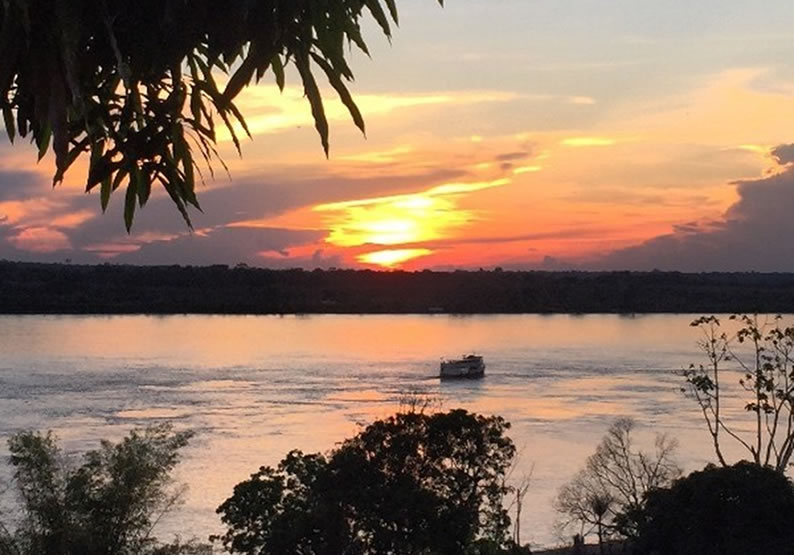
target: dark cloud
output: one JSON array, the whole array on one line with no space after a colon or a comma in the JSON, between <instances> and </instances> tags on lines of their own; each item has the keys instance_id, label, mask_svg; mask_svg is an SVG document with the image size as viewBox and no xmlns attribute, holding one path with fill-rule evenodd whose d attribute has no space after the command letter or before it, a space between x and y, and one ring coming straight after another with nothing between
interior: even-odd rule
<instances>
[{"instance_id":1,"label":"dark cloud","mask_svg":"<svg viewBox=\"0 0 794 555\"><path fill-rule=\"evenodd\" d=\"M123 225L123 194L114 194L106 214L100 211L98 194L71 194L59 189L52 190L45 181L43 198L57 200L57 216L88 211L95 215L75 228L60 228L56 230L66 235L73 248L47 253L26 252L12 241L24 229L3 224L4 216L0 213L0 258L16 260L62 261L68 258L75 262L87 263L103 261L93 249L109 244L146 245L139 251L118 256L114 261L142 264L203 264L244 262L261 265L263 260L255 252L270 250L276 252L318 240L320 232L291 232L284 230L222 229L232 223L272 217L298 208L324 203L421 190L465 175L464 171L429 168L407 174L387 176L365 175L354 178L326 175L302 178L285 171L282 176L264 175L231 181L220 178L198 192L204 211L190 210L195 230L211 230L207 238L197 234L190 235L181 216L169 198L160 191L154 192L148 204L137 211L132 233L128 236ZM9 176L7 190L19 194L21 198L35 198L26 187L26 176L41 178L34 173L6 172ZM326 266L321 260L305 259L306 265ZM152 238L174 236L178 239L152 242ZM338 260L332 260L328 265L338 265Z\"/></svg>"},{"instance_id":2,"label":"dark cloud","mask_svg":"<svg viewBox=\"0 0 794 555\"><path fill-rule=\"evenodd\" d=\"M462 244L469 245L479 244L484 245L540 241L552 239L568 239L573 240L589 238L596 238L604 234L609 229L577 226L558 230L512 235L506 235L490 237L461 237L403 244L400 248L427 248L433 250L438 250Z\"/></svg>"},{"instance_id":3,"label":"dark cloud","mask_svg":"<svg viewBox=\"0 0 794 555\"><path fill-rule=\"evenodd\" d=\"M333 164L297 166L265 166L266 170L229 180L222 173L197 191L204 212L191 209L190 213L196 233L191 234L169 197L156 189L146 207L137 210L132 233L127 236L123 221L123 190L114 194L106 213L101 212L98 191L83 195L71 186L52 189L50 176L45 172L11 170L0 167L0 200L47 200L38 205L35 217L10 225L6 216L0 212L0 258L15 260L102 262L101 256L120 251L119 247L139 250L118 255L111 261L141 264L182 264L245 263L262 265L261 252L271 253L273 264L318 266L339 265L339 259L321 252L299 259L286 256L296 247L316 243L325 232L254 228L228 227L239 222L265 220L294 210L319 204L420 191L446 182L466 179L466 164L414 166L397 166L390 168L363 166L353 175L336 175ZM13 147L0 145L0 158ZM58 245L46 245L47 238L58 238ZM80 217L70 221L64 217L79 213ZM85 221L85 212L94 215ZM74 176L67 175L67 186Z\"/></svg>"},{"instance_id":4,"label":"dark cloud","mask_svg":"<svg viewBox=\"0 0 794 555\"><path fill-rule=\"evenodd\" d=\"M534 153L529 149L526 150L514 151L504 153L496 155L494 159L498 162L499 168L503 171L508 172L514 169L516 162L530 158Z\"/></svg>"},{"instance_id":5,"label":"dark cloud","mask_svg":"<svg viewBox=\"0 0 794 555\"><path fill-rule=\"evenodd\" d=\"M196 229L219 227L231 223L272 217L302 207L325 203L419 190L447 180L460 178L464 173L454 170L432 170L427 172L386 177L378 176L355 178L328 176L301 179L296 177L278 177L266 175L230 181L220 179L204 188L199 187L198 196L204 212L191 209L191 219ZM153 233L160 234L180 234L186 231L186 225L170 199L162 194L155 194L145 207L136 213L132 237ZM98 210L98 197L94 194L82 198L84 202L91 202L97 216L69 235L76 246L94 243L103 238L123 234L123 195L115 194L104 217Z\"/></svg>"},{"instance_id":6,"label":"dark cloud","mask_svg":"<svg viewBox=\"0 0 794 555\"><path fill-rule=\"evenodd\" d=\"M324 249L318 249L309 257L281 257L281 258L270 256L260 258L257 263L258 265L273 269L299 268L312 269L318 268L325 269L334 267L339 268L344 266L344 262L339 255L326 255Z\"/></svg>"},{"instance_id":7,"label":"dark cloud","mask_svg":"<svg viewBox=\"0 0 794 555\"><path fill-rule=\"evenodd\" d=\"M789 144L785 145L780 145L774 148L771 152L771 154L776 161L780 164L786 164L794 162L794 144Z\"/></svg>"},{"instance_id":8,"label":"dark cloud","mask_svg":"<svg viewBox=\"0 0 794 555\"><path fill-rule=\"evenodd\" d=\"M502 162L508 162L526 159L532 155L532 151L515 151L501 154L496 156L496 160Z\"/></svg>"},{"instance_id":9,"label":"dark cloud","mask_svg":"<svg viewBox=\"0 0 794 555\"><path fill-rule=\"evenodd\" d=\"M670 195L663 192L643 192L633 191L627 188L603 188L599 187L591 190L579 190L572 194L562 196L563 199L575 202L582 202L606 204L614 204L616 199L620 199L620 205L628 205L645 206L650 205L673 207L698 205L699 206L714 205L715 201L706 195L700 194L682 194Z\"/></svg>"},{"instance_id":10,"label":"dark cloud","mask_svg":"<svg viewBox=\"0 0 794 555\"><path fill-rule=\"evenodd\" d=\"M146 265L165 265L174 264L187 265L236 264L263 265L264 257L259 253L277 254L276 258L288 258L288 248L304 245L321 239L323 233L314 231L300 231L272 228L220 228L203 233L195 233L182 235L173 239L153 241L145 244L137 251L120 255L113 260L117 262Z\"/></svg>"},{"instance_id":11,"label":"dark cloud","mask_svg":"<svg viewBox=\"0 0 794 555\"><path fill-rule=\"evenodd\" d=\"M0 202L14 200L22 200L36 196L45 192L50 188L50 180L45 176L34 172L21 170L0 170Z\"/></svg>"},{"instance_id":12,"label":"dark cloud","mask_svg":"<svg viewBox=\"0 0 794 555\"><path fill-rule=\"evenodd\" d=\"M540 269L548 271L565 271L577 269L574 265L559 258L548 255L546 255L540 265Z\"/></svg>"},{"instance_id":13,"label":"dark cloud","mask_svg":"<svg viewBox=\"0 0 794 555\"><path fill-rule=\"evenodd\" d=\"M590 266L600 269L707 271L773 271L794 272L794 241L789 240L794 234L794 167L788 166L779 173L759 179L736 182L739 200L727 210L720 222L690 223L677 226L673 233L653 238L639 245L615 251ZM790 144L773 149L772 154L781 162L792 160L794 149Z\"/></svg>"},{"instance_id":14,"label":"dark cloud","mask_svg":"<svg viewBox=\"0 0 794 555\"><path fill-rule=\"evenodd\" d=\"M17 248L12 241L17 234L18 230L5 226L0 226L0 259L5 260L27 262L47 262L51 263L60 262L70 262L84 264L94 264L103 262L104 261L91 252L78 251L72 248L59 249L49 252L36 252Z\"/></svg>"}]
</instances>

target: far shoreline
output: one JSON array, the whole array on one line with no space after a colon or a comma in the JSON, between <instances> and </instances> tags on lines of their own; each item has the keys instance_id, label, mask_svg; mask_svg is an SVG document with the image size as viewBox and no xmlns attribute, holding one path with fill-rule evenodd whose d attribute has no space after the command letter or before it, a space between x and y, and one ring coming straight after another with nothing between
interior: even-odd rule
<instances>
[{"instance_id":1,"label":"far shoreline","mask_svg":"<svg viewBox=\"0 0 794 555\"><path fill-rule=\"evenodd\" d=\"M629 317L646 314L794 313L794 273L731 272L691 273L654 271L649 272L513 271L499 269L443 272L426 270L414 272L398 271L295 269L275 270L219 265L201 267L185 266L73 265L0 261L0 315L250 315L297 316L320 315L434 315L457 316L530 314L535 315L561 315L614 314Z\"/></svg>"}]
</instances>

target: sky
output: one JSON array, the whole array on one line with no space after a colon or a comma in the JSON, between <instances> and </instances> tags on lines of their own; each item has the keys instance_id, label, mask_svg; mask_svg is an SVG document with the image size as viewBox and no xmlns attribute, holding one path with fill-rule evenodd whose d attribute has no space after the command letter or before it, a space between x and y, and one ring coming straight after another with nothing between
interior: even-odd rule
<instances>
[{"instance_id":1,"label":"sky","mask_svg":"<svg viewBox=\"0 0 794 555\"><path fill-rule=\"evenodd\" d=\"M268 78L242 92L238 102L254 134L238 157L227 135L218 146L231 171L198 187L203 213L192 212L194 230L189 230L165 193L158 191L138 214L131 234L126 233L122 216L123 194L116 194L103 215L98 195L83 193L85 165L75 164L62 185L52 189L53 155L38 163L33 146L0 142L0 259L89 263L206 265L221 264L277 268L466 269L489 268L562 270L794 271L794 115L794 3L781 0L757 2L730 0L448 0L443 10L434 0L401 0L400 25L390 44L369 21L365 26L372 57L351 53L356 81L350 88L367 122L366 138L357 130L329 86L323 89L331 125L331 153L326 160L298 80L292 75L283 94Z\"/></svg>"}]
</instances>

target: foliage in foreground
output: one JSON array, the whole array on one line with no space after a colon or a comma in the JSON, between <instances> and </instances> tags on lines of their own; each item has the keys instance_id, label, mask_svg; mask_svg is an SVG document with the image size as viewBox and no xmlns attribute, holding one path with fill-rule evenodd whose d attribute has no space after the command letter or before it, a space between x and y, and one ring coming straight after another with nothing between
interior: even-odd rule
<instances>
[{"instance_id":1,"label":"foliage in foreground","mask_svg":"<svg viewBox=\"0 0 794 555\"><path fill-rule=\"evenodd\" d=\"M85 154L89 159L86 191L99 187L102 208L107 206L111 193L126 183L125 222L129 231L137 204L143 207L155 185L163 186L189 225L188 205L200 208L195 192L196 151L209 165L216 156L216 120L222 121L239 151L238 131L250 134L243 115L233 101L245 86L271 72L281 90L285 87L285 69L296 67L326 154L329 147L329 126L314 71L323 73L348 109L355 124L364 132L364 121L345 84L354 78L346 56L353 45L368 55L360 21L368 11L388 38L397 17L396 0L236 0L228 3L215 0L74 0L51 2L8 0L0 3L0 108L9 140L30 135L42 158L51 144L56 158L55 184L61 182L70 166Z\"/></svg>"},{"instance_id":2,"label":"foliage in foreground","mask_svg":"<svg viewBox=\"0 0 794 555\"><path fill-rule=\"evenodd\" d=\"M794 489L789 479L774 470L744 461L731 466L723 467L709 466L675 482L671 488L650 491L640 516L639 538L637 546L640 553L662 555L761 555L791 553L794 545L794 527L790 524L794 511Z\"/></svg>"},{"instance_id":3,"label":"foliage in foreground","mask_svg":"<svg viewBox=\"0 0 794 555\"><path fill-rule=\"evenodd\" d=\"M725 440L736 443L750 455L750 460L760 467L770 466L782 474L789 466L794 450L794 326L782 327L780 316L765 321L757 315L733 315L729 320L738 322L738 328L730 333L725 331L720 320L716 316L701 317L692 322L691 326L700 328L703 335L698 344L707 357L707 364L692 365L684 373L688 392L699 405L709 432L718 461L723 467L728 465L724 452ZM739 388L744 392L743 407L748 416L749 423L743 423L727 416L731 407L726 405L732 396L725 381L732 376L731 364L740 373Z\"/></svg>"},{"instance_id":4,"label":"foliage in foreground","mask_svg":"<svg viewBox=\"0 0 794 555\"><path fill-rule=\"evenodd\" d=\"M681 470L673 458L677 443L663 434L656 434L653 452L649 453L635 448L632 434L635 425L632 419L619 418L609 429L598 446L595 453L588 458L585 467L569 482L560 489L555 503L556 509L566 519L560 524L563 529L577 528L576 532L584 537L595 532L601 546L607 538L632 538L637 536L637 514L644 506L646 495L652 490L670 485L681 474Z\"/></svg>"},{"instance_id":5,"label":"foliage in foreground","mask_svg":"<svg viewBox=\"0 0 794 555\"><path fill-rule=\"evenodd\" d=\"M413 412L402 413L373 423L326 455L290 452L276 468L264 467L234 488L234 494L217 509L228 529L221 541L233 553L265 555L291 553L311 555L341 555L410 554L459 555L463 553L500 553L510 545L507 535L510 520L501 502L508 490L503 481L516 451L511 440L504 435L509 426L501 417L482 417L459 409L443 413L428 414Z\"/></svg>"},{"instance_id":6,"label":"foliage in foreground","mask_svg":"<svg viewBox=\"0 0 794 555\"><path fill-rule=\"evenodd\" d=\"M179 500L180 491L173 488L170 474L179 461L179 451L186 446L193 433L187 432L174 432L169 425L157 425L131 433L118 443L103 441L99 449L86 452L79 467L66 461L53 435L30 432L17 433L9 440L10 462L14 469L13 480L22 510L20 521L11 524L5 517L0 527L0 555L173 555L190 552L191 546L159 545L150 534L158 519Z\"/></svg>"}]
</instances>

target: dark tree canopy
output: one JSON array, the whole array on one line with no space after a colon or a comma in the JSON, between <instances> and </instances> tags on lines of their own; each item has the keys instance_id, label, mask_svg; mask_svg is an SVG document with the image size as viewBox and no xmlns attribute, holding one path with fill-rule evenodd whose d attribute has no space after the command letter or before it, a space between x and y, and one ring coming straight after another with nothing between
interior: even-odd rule
<instances>
[{"instance_id":1,"label":"dark tree canopy","mask_svg":"<svg viewBox=\"0 0 794 555\"><path fill-rule=\"evenodd\" d=\"M659 489L649 492L645 507L639 514L639 552L660 555L763 555L777 553L791 553L794 542L794 529L791 525L791 519L794 514L794 489L788 478L768 467L762 467L749 462L740 462L733 466L721 467L709 466L678 481L669 489Z\"/></svg>"},{"instance_id":2,"label":"dark tree canopy","mask_svg":"<svg viewBox=\"0 0 794 555\"><path fill-rule=\"evenodd\" d=\"M237 485L232 496L217 509L229 530L221 539L230 552L261 555L291 553L311 555L339 555L413 554L456 555L475 552L482 545L494 546L494 552L511 543L506 539L509 519L501 502L507 490L503 481L516 449L504 434L509 425L498 417L485 417L458 410L430 415L416 412L403 413L374 423L327 455L308 455L294 451L286 456L277 468L263 467L248 480Z\"/></svg>"},{"instance_id":3,"label":"dark tree canopy","mask_svg":"<svg viewBox=\"0 0 794 555\"><path fill-rule=\"evenodd\" d=\"M216 119L226 125L239 152L238 126L248 133L244 117L233 101L243 88L271 71L280 89L285 86L285 68L292 64L298 71L326 154L328 150L328 127L319 86L313 74L319 67L349 110L356 125L364 132L364 121L345 84L354 78L346 59L346 48L353 45L368 54L359 23L367 10L385 35L391 37L391 24L398 22L396 0L236 0L230 3L211 0L6 0L0 3L0 107L9 139L30 136L42 158L51 144L56 158L54 185L62 181L68 168L85 153L90 160L85 190L100 188L101 206L105 210L112 192L126 184L124 220L129 231L136 207L146 204L154 184L163 186L189 225L188 204L200 209L195 192L198 153L212 173L212 161L219 161L216 149ZM215 80L222 74L229 75L223 87Z\"/></svg>"}]
</instances>

